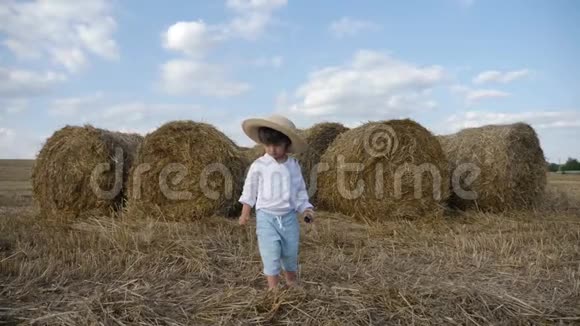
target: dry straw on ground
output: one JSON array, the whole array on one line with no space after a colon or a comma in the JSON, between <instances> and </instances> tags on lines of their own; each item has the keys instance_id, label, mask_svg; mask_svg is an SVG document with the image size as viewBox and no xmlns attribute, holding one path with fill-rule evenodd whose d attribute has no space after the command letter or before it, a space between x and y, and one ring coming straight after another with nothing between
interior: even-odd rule
<instances>
[{"instance_id":1,"label":"dry straw on ground","mask_svg":"<svg viewBox=\"0 0 580 326\"><path fill-rule=\"evenodd\" d=\"M325 122L323 123L319 123L304 131L304 135L308 145L307 150L297 155L296 156L300 163L305 182L310 194L310 200L315 206L317 201L316 194L317 171L315 169L320 160L321 157L337 136L349 129L339 123Z\"/></svg>"},{"instance_id":2,"label":"dry straw on ground","mask_svg":"<svg viewBox=\"0 0 580 326\"><path fill-rule=\"evenodd\" d=\"M427 216L440 216L443 210L442 204L449 195L447 162L440 145L435 137L426 129L414 121L406 119L366 123L361 126L342 133L332 144L321 158L321 162L328 164L329 169L319 175L318 190L318 199L321 206L326 209L368 219L417 218Z\"/></svg>"},{"instance_id":3,"label":"dry straw on ground","mask_svg":"<svg viewBox=\"0 0 580 326\"><path fill-rule=\"evenodd\" d=\"M170 220L192 220L217 215L232 214L237 206L237 200L240 196L244 174L247 163L240 151L229 138L210 124L187 121L175 121L166 124L146 136L140 149L138 162L131 174L129 185L130 194L129 215L152 214Z\"/></svg>"},{"instance_id":4,"label":"dry straw on ground","mask_svg":"<svg viewBox=\"0 0 580 326\"><path fill-rule=\"evenodd\" d=\"M67 126L57 131L48 139L38 155L33 169L32 178L34 197L40 208L42 216L58 219L68 219L83 216L98 214L107 214L121 206L126 192L125 186L129 170L135 158L137 148L143 139L140 135L119 133L96 128L87 125L83 127Z\"/></svg>"},{"instance_id":5,"label":"dry straw on ground","mask_svg":"<svg viewBox=\"0 0 580 326\"><path fill-rule=\"evenodd\" d=\"M477 199L467 199L454 191L450 197L450 201L452 205L462 209L475 208L487 211L502 211L510 209L523 209L537 207L541 200L546 184L546 177L545 158L535 131L531 126L521 123L507 125L491 125L478 128L465 129L455 134L446 136L440 136L439 139L448 158L452 176L453 171L457 174L457 182L464 190L477 192ZM465 183L465 178L470 178L474 170L468 164L480 171L479 176L469 185ZM464 171L463 167L467 167L472 172Z\"/></svg>"},{"instance_id":6,"label":"dry straw on ground","mask_svg":"<svg viewBox=\"0 0 580 326\"><path fill-rule=\"evenodd\" d=\"M580 277L577 270L579 251L578 217L558 214L518 215L470 212L459 218L445 220L389 221L378 223L357 223L347 216L320 212L316 230L307 225L301 228L300 276L302 287L294 290L266 291L256 240L254 220L243 229L234 221L219 218L192 222L163 222L156 219L133 220L129 219L94 218L64 226L35 219L34 214L24 211L4 212L0 211L0 232L5 243L0 248L0 323L34 325L403 325L566 325L580 322Z\"/></svg>"}]
</instances>

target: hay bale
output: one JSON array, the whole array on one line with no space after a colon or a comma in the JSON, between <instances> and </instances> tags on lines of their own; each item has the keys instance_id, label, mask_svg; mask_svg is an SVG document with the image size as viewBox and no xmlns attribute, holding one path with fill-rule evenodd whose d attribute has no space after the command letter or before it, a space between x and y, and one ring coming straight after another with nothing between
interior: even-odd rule
<instances>
[{"instance_id":1,"label":"hay bale","mask_svg":"<svg viewBox=\"0 0 580 326\"><path fill-rule=\"evenodd\" d=\"M141 135L112 132L87 125L83 127L73 126L67 126L55 132L46 142L37 156L32 173L32 182L34 198L41 210L41 215L48 218L61 219L67 219L98 214L107 214L122 206L126 193L126 182L130 168L134 162L137 149L143 138ZM111 192L104 193L98 189ZM123 150L117 153L117 149Z\"/></svg>"},{"instance_id":2,"label":"hay bale","mask_svg":"<svg viewBox=\"0 0 580 326\"><path fill-rule=\"evenodd\" d=\"M318 173L314 170L316 166L320 161L321 156L325 153L327 149L337 136L349 129L339 123L324 122L316 124L310 128L303 131L303 133L308 145L307 150L296 155L296 157L300 163L305 182L310 195L310 201L313 205L317 206L317 196L316 187Z\"/></svg>"},{"instance_id":3,"label":"hay bale","mask_svg":"<svg viewBox=\"0 0 580 326\"><path fill-rule=\"evenodd\" d=\"M175 121L167 123L146 136L139 151L138 163L136 167L140 171L132 171L129 186L130 201L128 207L129 215L138 216L154 214L169 220L192 220L217 215L231 215L239 207L237 203L243 184L246 161L239 150L225 135L210 124L187 121Z\"/></svg>"},{"instance_id":4,"label":"hay bale","mask_svg":"<svg viewBox=\"0 0 580 326\"><path fill-rule=\"evenodd\" d=\"M250 164L255 160L260 157L264 155L265 151L264 150L264 146L260 144L256 144L256 145L250 148L241 148L241 152L248 162L248 164Z\"/></svg>"},{"instance_id":5,"label":"hay bale","mask_svg":"<svg viewBox=\"0 0 580 326\"><path fill-rule=\"evenodd\" d=\"M318 185L318 200L322 208L365 219L376 220L395 218L415 219L426 215L439 216L443 213L442 203L448 198L449 191L447 162L438 140L426 129L414 121L406 119L374 122L370 122L340 134L321 157L321 163L328 163L329 170L320 174Z\"/></svg>"},{"instance_id":6,"label":"hay bale","mask_svg":"<svg viewBox=\"0 0 580 326\"><path fill-rule=\"evenodd\" d=\"M456 179L461 188L467 191L474 191L478 194L476 199L466 198L455 188L450 198L450 205L462 209L476 208L484 211L497 212L512 209L534 208L542 198L546 184L545 158L536 133L532 127L524 123L517 123L509 125L492 125L476 128L471 128L462 130L456 134L438 137L449 160L450 174L453 178L453 172L457 173ZM469 185L465 184L470 172L461 172L470 166L465 164L472 164L479 169L479 176Z\"/></svg>"}]
</instances>

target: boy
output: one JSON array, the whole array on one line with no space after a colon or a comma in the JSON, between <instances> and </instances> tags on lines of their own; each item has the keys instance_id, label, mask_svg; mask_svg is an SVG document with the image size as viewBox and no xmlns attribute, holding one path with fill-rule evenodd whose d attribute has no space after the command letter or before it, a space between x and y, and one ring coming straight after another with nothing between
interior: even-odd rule
<instances>
[{"instance_id":1,"label":"boy","mask_svg":"<svg viewBox=\"0 0 580 326\"><path fill-rule=\"evenodd\" d=\"M298 214L304 214L308 221L312 223L314 217L313 208L309 201L300 166L295 158L288 156L287 153L298 153L304 150L307 145L304 139L300 136L293 123L285 117L275 115L264 119L248 119L243 122L242 127L245 133L257 143L264 145L265 154L253 162L248 171L240 200L243 205L239 223L244 226L250 218L251 209L255 204L257 223L256 229L259 249L269 289L275 289L278 285L281 266L285 273L287 286L296 286L296 274L298 266L299 236L299 229Z\"/></svg>"}]
</instances>

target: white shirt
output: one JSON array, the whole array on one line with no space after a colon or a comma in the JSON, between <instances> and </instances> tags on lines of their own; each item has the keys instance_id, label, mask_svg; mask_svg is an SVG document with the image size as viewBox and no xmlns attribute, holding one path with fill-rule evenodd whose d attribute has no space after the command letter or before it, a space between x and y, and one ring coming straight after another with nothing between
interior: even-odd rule
<instances>
[{"instance_id":1,"label":"white shirt","mask_svg":"<svg viewBox=\"0 0 580 326\"><path fill-rule=\"evenodd\" d=\"M288 156L286 162L280 163L267 153L254 161L249 168L239 202L252 206L256 205L256 210L262 210L273 215L283 215L294 210L300 213L313 206L309 201L308 195L299 163L295 158Z\"/></svg>"}]
</instances>

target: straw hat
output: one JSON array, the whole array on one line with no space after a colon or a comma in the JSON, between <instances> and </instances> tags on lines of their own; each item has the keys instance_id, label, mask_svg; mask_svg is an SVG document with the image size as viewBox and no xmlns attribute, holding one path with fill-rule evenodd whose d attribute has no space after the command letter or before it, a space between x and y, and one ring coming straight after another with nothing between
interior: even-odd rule
<instances>
[{"instance_id":1,"label":"straw hat","mask_svg":"<svg viewBox=\"0 0 580 326\"><path fill-rule=\"evenodd\" d=\"M291 140L291 144L288 149L288 152L293 153L298 153L302 152L307 148L307 144L304 138L300 135L293 122L285 117L278 115L273 115L266 118L254 118L243 121L242 127L247 136L249 137L257 143L261 143L259 138L258 131L260 127L268 127L278 131L286 135Z\"/></svg>"}]
</instances>

